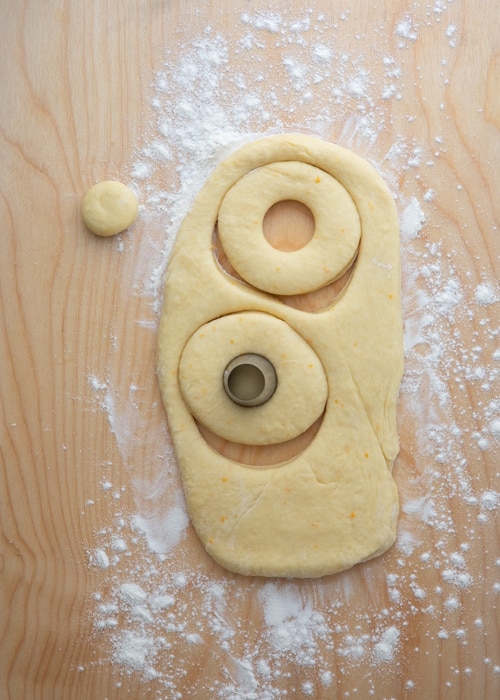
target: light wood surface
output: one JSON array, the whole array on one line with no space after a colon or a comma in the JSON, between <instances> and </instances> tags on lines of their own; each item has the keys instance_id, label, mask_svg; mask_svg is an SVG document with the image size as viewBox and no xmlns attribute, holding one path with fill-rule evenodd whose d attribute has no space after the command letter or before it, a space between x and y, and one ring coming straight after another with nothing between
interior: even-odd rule
<instances>
[{"instance_id":1,"label":"light wood surface","mask_svg":"<svg viewBox=\"0 0 500 700\"><path fill-rule=\"evenodd\" d=\"M255 663L270 645L261 603L262 582L226 574L207 558L191 528L177 550L179 558L156 559L138 535L119 565L102 569L88 555L146 500L154 513L168 511L179 483L175 468L167 469L170 442L156 380L156 314L148 297L136 291L150 273L137 267L145 237L161 252L166 223L148 215L147 202L130 236L101 241L83 229L78 206L85 189L102 179L126 180L142 146L153 138L152 82L168 51L181 62L184 42L206 34L207 25L230 39L243 12L266 10L269 2L223 2L107 0L2 0L0 39L0 299L2 315L0 334L0 480L0 698L247 698L449 698L494 700L500 696L499 554L495 507L475 508L462 492L433 486L432 473L443 483L459 483L460 473L469 480L471 498L498 490L498 442L493 434L480 450L475 433L487 429L484 416L498 390L498 372L490 360L498 344L498 305L474 305L475 314L456 314L457 351L448 343L442 379L449 394L448 411L463 433L436 460L439 431L423 436L411 393L402 393L400 412L401 453L394 471L405 503L418 503L434 487L433 510L425 522L408 509L401 516L401 535L410 532L418 546L393 548L387 555L320 582L302 582L292 589L326 616L329 633L316 639L314 664L291 654L272 655L274 677L255 688L242 680L244 664ZM385 104L389 117L374 146L353 137L348 145L378 163L401 135L433 166L401 167L392 186L402 201L434 191L423 233L412 243L413 258L425 265L436 249L464 293L459 305L469 308L479 283L499 280L499 191L500 64L497 0L433 2L412 6L401 0L335 2L314 0L309 18L323 15L339 28L332 40L337 48L359 55L364 41L385 35L384 56L396 55L404 68L404 98ZM113 662L114 629L99 633L96 593L104 597L125 581L170 580L185 567L196 573L180 595L188 631L197 632L197 610L206 629L206 585L223 582L233 635L225 648L215 631L200 646L179 633L155 658L164 675L155 680ZM376 664L368 653L358 659L342 653L348 633L365 637L364 647L372 649L392 614L401 637L389 662ZM472 584L451 588L442 576L453 552L463 553ZM427 310L413 308L426 279L405 280L407 322ZM404 609L391 602L388 574L401 575ZM325 105L300 105L292 127L321 112ZM276 11L304 17L303 3L295 0L273 6ZM474 353L483 353L483 376L466 376ZM418 36L414 39L397 24L411 16ZM156 187L174 183L175 173L166 169ZM112 376L114 384L112 415L105 384ZM445 40L447 27L456 27L456 46ZM333 124L329 138L342 142L341 128ZM161 484L142 495L137 483ZM426 592L425 602L412 594L417 588Z\"/></svg>"}]
</instances>

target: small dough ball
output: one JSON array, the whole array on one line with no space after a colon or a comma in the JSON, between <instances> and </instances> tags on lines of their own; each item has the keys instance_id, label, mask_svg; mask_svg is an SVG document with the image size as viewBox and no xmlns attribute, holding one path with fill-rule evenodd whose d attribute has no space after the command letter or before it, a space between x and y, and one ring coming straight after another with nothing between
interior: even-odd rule
<instances>
[{"instance_id":1,"label":"small dough ball","mask_svg":"<svg viewBox=\"0 0 500 700\"><path fill-rule=\"evenodd\" d=\"M138 204L137 199L133 191L121 182L109 180L98 183L89 189L84 195L81 206L82 219L89 230L100 236L111 236L125 230L135 221L138 211Z\"/></svg>"}]
</instances>

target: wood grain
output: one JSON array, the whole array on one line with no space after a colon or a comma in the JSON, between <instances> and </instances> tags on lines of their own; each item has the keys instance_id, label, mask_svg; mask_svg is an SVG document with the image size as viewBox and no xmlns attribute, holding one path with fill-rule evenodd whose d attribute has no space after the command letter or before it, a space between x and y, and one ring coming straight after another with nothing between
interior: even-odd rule
<instances>
[{"instance_id":1,"label":"wood grain","mask_svg":"<svg viewBox=\"0 0 500 700\"><path fill-rule=\"evenodd\" d=\"M203 34L208 26L229 36L242 12L267 10L267 2L158 2L3 0L0 47L0 305L0 458L0 699L174 697L174 690L113 666L109 638L95 633L93 595L125 580L125 569L108 570L89 566L88 555L120 516L137 508L133 480L155 481L170 445L155 376L156 355L155 316L149 300L133 292L137 279L136 261L146 229L161 250L165 227L143 217L123 241L96 239L83 228L77 207L85 188L104 178L122 179L154 128L150 85L167 49L180 57L183 42ZM423 261L434 244L453 267L463 289L472 290L484 279L498 280L500 73L496 0L449 2L441 23L436 20L436 2L413 8L401 0L352 0L344 7L326 0L313 1L314 13L350 30L340 34L344 49L358 54L364 37L384 32L386 55L404 51L405 99L390 101L390 118L373 147L354 135L349 144L362 155L379 159L402 134L434 164L426 170L401 167L394 188L404 200L436 190L424 236L413 243ZM444 595L433 614L410 609L402 612L406 621L397 658L381 670L350 662L332 649L328 638L319 640L318 656L329 661L334 680L328 688L317 681L314 697L327 699L348 697L496 699L500 694L500 652L498 607L492 586L498 583L499 536L493 512L481 526L461 495L437 490L434 505L440 525L415 524L408 513L402 513L401 530L411 530L435 555L444 532L459 547L468 541L469 570L474 572L474 587L457 590L457 610L446 610ZM454 415L471 417L456 461L439 463L423 455L410 395L401 395L401 453L394 472L407 501L420 496L430 471L445 476L463 460L476 493L498 489L498 444L481 452L471 439L489 398L479 380L464 381L453 356L445 367ZM386 574L397 571L402 553L396 548L383 557L314 585L299 584L342 630L366 609L363 631L374 639L390 602ZM201 549L191 529L182 546L182 556L212 581L228 581L233 587L228 601L235 630L246 629L233 643L234 658L245 659L245 640L262 633L265 623L257 595L263 582L234 576L220 570ZM213 698L239 667L227 659L214 634L207 645L191 645L180 635L158 662L184 668L183 697ZM91 375L100 380L113 376L117 411L129 401L131 384L140 388L126 426L112 425L101 405L107 393L92 386ZM304 666L285 653L280 662L280 692L300 698L304 672L318 679L324 668ZM498 326L498 305L460 324L461 346L470 357L487 316L492 329ZM410 554L404 558L422 588L434 592L443 585L442 570ZM418 40L402 40L397 23L412 13L420 30ZM203 609L203 591L190 581L183 594L193 610ZM129 566L144 571L145 545L139 540L130 552ZM458 27L458 43L453 49L441 41L447 25ZM164 492L150 498L151 509L167 508L170 496ZM491 358L499 333L493 329L483 354ZM124 449L121 429L142 436ZM305 123L312 107L297 105L297 123ZM303 16L303 3L291 0L285 11ZM445 617L449 630L465 629L465 637L442 634ZM164 564L166 578L177 571L176 562ZM342 140L341 128L333 125L331 140ZM278 74L283 71L276 54L269 54ZM102 482L114 485L108 497ZM373 64L373 80L382 68ZM347 9L350 25L340 18Z\"/></svg>"}]
</instances>

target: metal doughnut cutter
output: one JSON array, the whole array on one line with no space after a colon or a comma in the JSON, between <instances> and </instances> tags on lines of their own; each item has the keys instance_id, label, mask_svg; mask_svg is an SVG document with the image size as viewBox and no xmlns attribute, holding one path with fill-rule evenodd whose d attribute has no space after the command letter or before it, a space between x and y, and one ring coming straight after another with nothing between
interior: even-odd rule
<instances>
[{"instance_id":1,"label":"metal doughnut cutter","mask_svg":"<svg viewBox=\"0 0 500 700\"><path fill-rule=\"evenodd\" d=\"M267 402L273 395L277 386L277 376L274 366L268 359L261 355L253 353L246 353L233 358L226 367L223 373L223 383L224 389L229 398L236 404L247 407L258 407Z\"/></svg>"}]
</instances>

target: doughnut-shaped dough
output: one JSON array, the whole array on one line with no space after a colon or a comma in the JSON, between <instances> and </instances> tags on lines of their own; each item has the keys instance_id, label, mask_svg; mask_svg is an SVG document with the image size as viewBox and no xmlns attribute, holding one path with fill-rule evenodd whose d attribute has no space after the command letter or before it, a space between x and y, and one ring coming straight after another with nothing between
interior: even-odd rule
<instances>
[{"instance_id":1,"label":"doughnut-shaped dough","mask_svg":"<svg viewBox=\"0 0 500 700\"><path fill-rule=\"evenodd\" d=\"M311 292L332 282L343 274L352 263L358 248L361 231L360 221L355 205L346 189L331 175L310 164L295 161L273 163L261 167L247 174L231 187L222 201L218 219L218 232L225 252L234 269L249 283L262 290L279 295L293 295ZM310 209L316 222L313 238L303 247L294 251L280 251L273 247L265 237L263 231L263 219L270 207L283 199L299 201Z\"/></svg>"},{"instance_id":2,"label":"doughnut-shaped dough","mask_svg":"<svg viewBox=\"0 0 500 700\"><path fill-rule=\"evenodd\" d=\"M182 395L190 410L200 423L224 439L239 443L257 445L275 444L294 438L309 428L323 412L328 394L327 380L319 358L306 341L287 324L271 315L257 312L244 312L220 317L200 327L187 342L179 361L179 378ZM277 375L277 387L271 399L260 406L248 407L239 405L231 400L224 389L222 379L225 368L232 359L246 353L256 353L268 359L273 365Z\"/></svg>"},{"instance_id":3,"label":"doughnut-shaped dough","mask_svg":"<svg viewBox=\"0 0 500 700\"><path fill-rule=\"evenodd\" d=\"M81 213L83 221L89 230L100 236L111 236L125 230L135 221L138 211L138 204L137 199L133 191L121 182L109 180L98 183L92 187L85 193L81 205Z\"/></svg>"}]
</instances>

